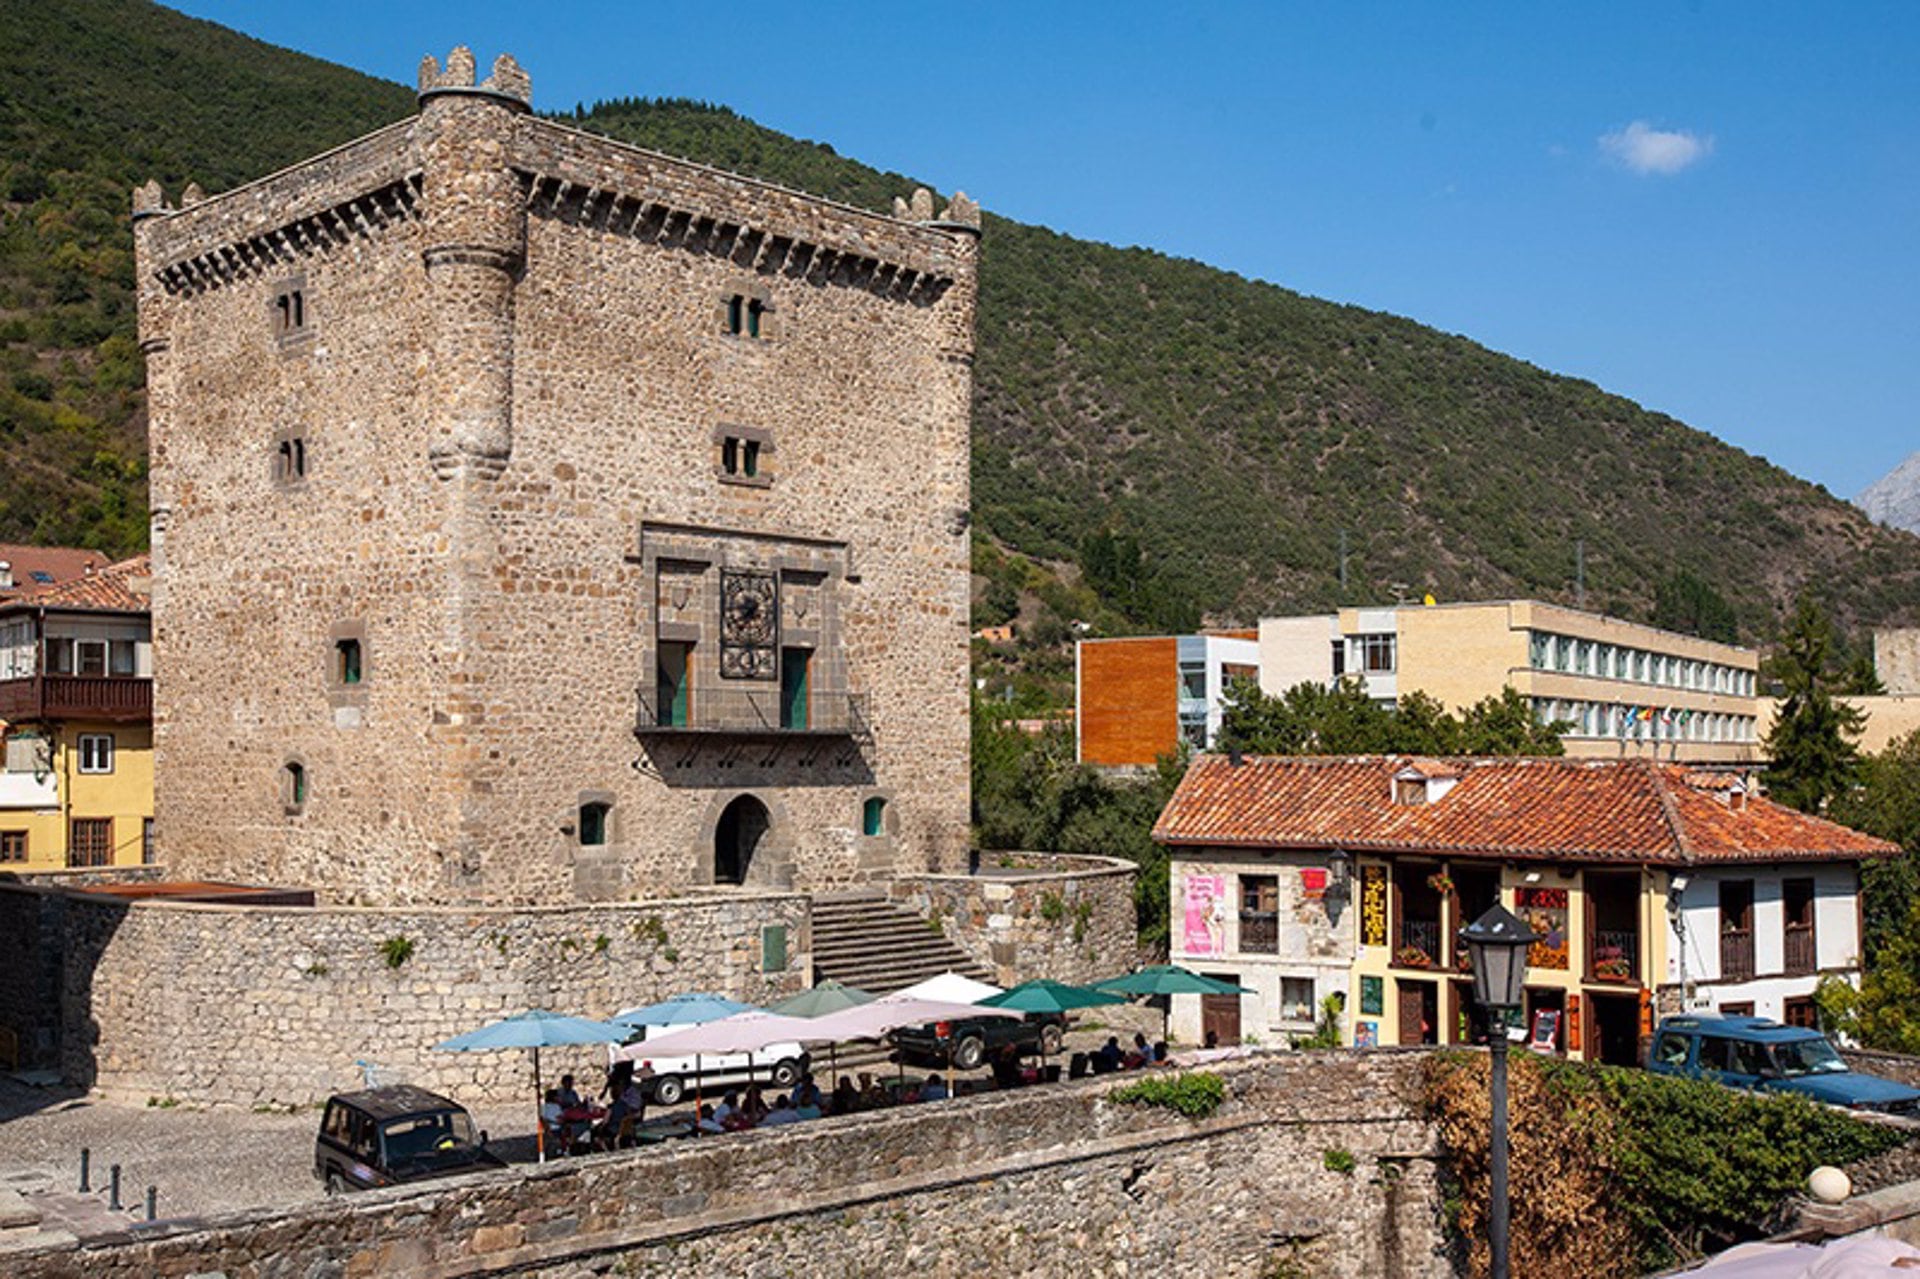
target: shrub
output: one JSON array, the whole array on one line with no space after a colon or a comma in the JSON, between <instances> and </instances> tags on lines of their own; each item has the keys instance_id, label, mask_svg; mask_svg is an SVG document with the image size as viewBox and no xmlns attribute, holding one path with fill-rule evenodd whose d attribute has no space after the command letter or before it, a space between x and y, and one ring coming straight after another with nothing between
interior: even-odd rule
<instances>
[{"instance_id":1,"label":"shrub","mask_svg":"<svg viewBox=\"0 0 1920 1279\"><path fill-rule=\"evenodd\" d=\"M415 944L413 940L403 935L396 935L382 941L378 949L389 968L397 970L412 958L415 950Z\"/></svg>"},{"instance_id":2,"label":"shrub","mask_svg":"<svg viewBox=\"0 0 1920 1279\"><path fill-rule=\"evenodd\" d=\"M1216 1111L1225 1098L1225 1086L1221 1076L1208 1072L1191 1072L1175 1075L1154 1075L1109 1092L1107 1100L1125 1104L1143 1104L1167 1108L1189 1118L1205 1118Z\"/></svg>"},{"instance_id":3,"label":"shrub","mask_svg":"<svg viewBox=\"0 0 1920 1279\"><path fill-rule=\"evenodd\" d=\"M1343 1148L1332 1148L1323 1152L1323 1167L1328 1171L1350 1176L1357 1168L1357 1160L1352 1152Z\"/></svg>"},{"instance_id":4,"label":"shrub","mask_svg":"<svg viewBox=\"0 0 1920 1279\"><path fill-rule=\"evenodd\" d=\"M1510 1106L1513 1269L1516 1273L1562 1272L1604 1277L1642 1274L1769 1232L1787 1199L1816 1165L1849 1163L1900 1144L1905 1137L1791 1096L1754 1094L1635 1070L1541 1059L1524 1054L1511 1061ZM1426 1092L1458 1191L1453 1223L1467 1243L1470 1274L1486 1274L1489 1104L1486 1056L1447 1055L1430 1063Z\"/></svg>"}]
</instances>

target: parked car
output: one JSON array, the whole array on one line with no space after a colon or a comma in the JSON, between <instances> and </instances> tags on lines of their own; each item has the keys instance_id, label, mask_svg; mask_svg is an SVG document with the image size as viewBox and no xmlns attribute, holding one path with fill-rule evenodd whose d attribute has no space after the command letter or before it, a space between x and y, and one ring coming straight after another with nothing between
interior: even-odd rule
<instances>
[{"instance_id":1,"label":"parked car","mask_svg":"<svg viewBox=\"0 0 1920 1279\"><path fill-rule=\"evenodd\" d=\"M1784 1026L1769 1019L1754 1017L1679 1016L1662 1019L1651 1042L1647 1067L1655 1073L1715 1081L1735 1087L1763 1091L1796 1093L1827 1104L1908 1116L1920 1114L1920 1090L1877 1076L1852 1070L1831 1043L1816 1030Z\"/></svg>"},{"instance_id":2,"label":"parked car","mask_svg":"<svg viewBox=\"0 0 1920 1279\"><path fill-rule=\"evenodd\" d=\"M634 1037L612 1051L612 1061L630 1060L652 1072L638 1076L648 1102L664 1106L678 1105L697 1084L707 1090L754 1082L769 1083L780 1089L790 1089L807 1069L810 1057L799 1043L775 1043L754 1054L709 1054L657 1057L647 1054L645 1040L687 1028L690 1023L635 1028Z\"/></svg>"},{"instance_id":3,"label":"parked car","mask_svg":"<svg viewBox=\"0 0 1920 1279\"><path fill-rule=\"evenodd\" d=\"M1020 1019L1001 1017L965 1018L897 1029L889 1037L898 1060L906 1065L935 1069L975 1070L1004 1045L1012 1044L1021 1055L1054 1054L1060 1050L1065 1024L1064 1015L1031 1013Z\"/></svg>"},{"instance_id":4,"label":"parked car","mask_svg":"<svg viewBox=\"0 0 1920 1279\"><path fill-rule=\"evenodd\" d=\"M504 1161L486 1150L486 1133L476 1133L470 1115L458 1102L414 1086L399 1085L333 1095L325 1105L316 1142L314 1172L330 1194L422 1180L481 1169L504 1167Z\"/></svg>"}]
</instances>

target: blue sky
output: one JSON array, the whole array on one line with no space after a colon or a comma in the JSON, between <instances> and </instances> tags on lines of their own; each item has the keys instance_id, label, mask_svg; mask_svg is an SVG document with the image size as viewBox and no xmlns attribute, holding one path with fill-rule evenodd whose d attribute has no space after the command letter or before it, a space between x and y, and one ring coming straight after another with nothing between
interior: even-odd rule
<instances>
[{"instance_id":1,"label":"blue sky","mask_svg":"<svg viewBox=\"0 0 1920 1279\"><path fill-rule=\"evenodd\" d=\"M1920 4L1475 4L1035 4L654 5L479 3L275 5L188 0L183 10L372 74L410 83L419 55L467 42L484 61L508 49L530 70L541 109L628 95L703 98L875 165L968 191L994 211L1087 238L1148 246L1332 299L1396 312L1640 400L1850 497L1920 445Z\"/></svg>"}]
</instances>

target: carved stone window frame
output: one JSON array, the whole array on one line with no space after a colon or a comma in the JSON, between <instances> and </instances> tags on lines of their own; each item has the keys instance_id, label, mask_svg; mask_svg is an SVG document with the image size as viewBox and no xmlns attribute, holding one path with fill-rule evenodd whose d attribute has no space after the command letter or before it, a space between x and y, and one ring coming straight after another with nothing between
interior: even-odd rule
<instances>
[{"instance_id":1,"label":"carved stone window frame","mask_svg":"<svg viewBox=\"0 0 1920 1279\"><path fill-rule=\"evenodd\" d=\"M305 487L312 468L312 440L305 425L283 426L272 434L269 456L270 477L276 488L297 490Z\"/></svg>"},{"instance_id":2,"label":"carved stone window frame","mask_svg":"<svg viewBox=\"0 0 1920 1279\"><path fill-rule=\"evenodd\" d=\"M283 355L301 353L316 335L310 290L305 272L297 272L282 278L275 283L267 304L268 322L276 344Z\"/></svg>"},{"instance_id":3,"label":"carved stone window frame","mask_svg":"<svg viewBox=\"0 0 1920 1279\"><path fill-rule=\"evenodd\" d=\"M368 688L374 677L374 668L365 620L355 618L334 622L328 629L324 656L326 693L331 707L365 707L368 696ZM350 684L343 680L339 660L342 641L353 641L359 645L359 680Z\"/></svg>"},{"instance_id":4,"label":"carved stone window frame","mask_svg":"<svg viewBox=\"0 0 1920 1279\"><path fill-rule=\"evenodd\" d=\"M766 489L774 486L776 447L772 433L767 429L734 424L722 424L715 427L711 435L711 442L714 448L714 476L720 483L750 488ZM729 444L736 446L754 445L757 457L752 474L747 473L747 465L742 461L731 472L727 468Z\"/></svg>"},{"instance_id":5,"label":"carved stone window frame","mask_svg":"<svg viewBox=\"0 0 1920 1279\"><path fill-rule=\"evenodd\" d=\"M277 771L277 782L280 802L285 816L292 817L304 816L312 795L312 774L303 757L297 754L285 756Z\"/></svg>"},{"instance_id":6,"label":"carved stone window frame","mask_svg":"<svg viewBox=\"0 0 1920 1279\"><path fill-rule=\"evenodd\" d=\"M716 307L716 329L722 337L750 346L773 342L779 337L779 313L774 304L771 291L762 280L738 276L724 287ZM740 309L739 328L735 327L735 307Z\"/></svg>"}]
</instances>

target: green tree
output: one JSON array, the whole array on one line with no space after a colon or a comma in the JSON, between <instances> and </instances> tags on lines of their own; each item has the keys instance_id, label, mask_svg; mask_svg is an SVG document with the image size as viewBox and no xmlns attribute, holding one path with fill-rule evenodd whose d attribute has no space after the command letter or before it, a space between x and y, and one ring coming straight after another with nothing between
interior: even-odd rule
<instances>
[{"instance_id":1,"label":"green tree","mask_svg":"<svg viewBox=\"0 0 1920 1279\"><path fill-rule=\"evenodd\" d=\"M1486 698L1459 716L1450 713L1435 699L1417 690L1400 698L1397 707L1389 710L1372 701L1358 677L1349 677L1329 686L1308 682L1276 695L1265 694L1250 680L1231 681L1223 697L1222 747L1260 754L1558 755L1564 752L1559 733L1567 726L1539 724L1527 700L1510 688Z\"/></svg>"},{"instance_id":2,"label":"green tree","mask_svg":"<svg viewBox=\"0 0 1920 1279\"><path fill-rule=\"evenodd\" d=\"M1655 590L1654 625L1720 642L1733 643L1738 639L1737 621L1732 607L1708 582L1685 569L1680 569L1658 583Z\"/></svg>"},{"instance_id":3,"label":"green tree","mask_svg":"<svg viewBox=\"0 0 1920 1279\"><path fill-rule=\"evenodd\" d=\"M1865 720L1861 711L1835 698L1836 672L1834 668L1836 637L1828 616L1811 598L1802 597L1768 667L1785 691L1776 719L1763 742L1771 762L1766 776L1770 797L1806 812L1821 813L1852 785L1859 764L1855 741Z\"/></svg>"},{"instance_id":4,"label":"green tree","mask_svg":"<svg viewBox=\"0 0 1920 1279\"><path fill-rule=\"evenodd\" d=\"M1877 966L1895 938L1905 933L1920 892L1920 782L1920 730L1893 741L1883 752L1865 757L1860 764L1855 787L1836 797L1828 813L1834 820L1901 845L1903 855L1866 862L1862 869L1863 963L1869 969Z\"/></svg>"}]
</instances>

